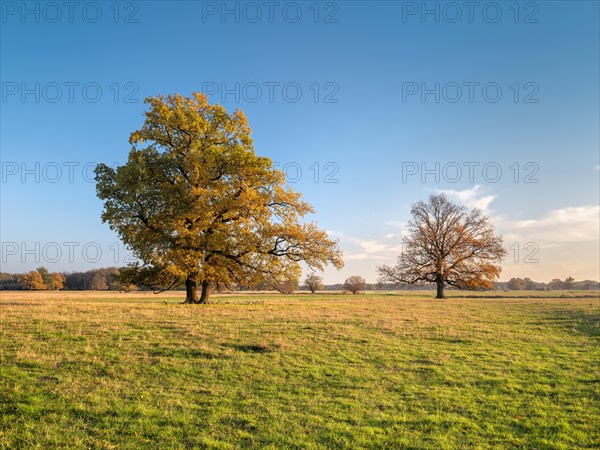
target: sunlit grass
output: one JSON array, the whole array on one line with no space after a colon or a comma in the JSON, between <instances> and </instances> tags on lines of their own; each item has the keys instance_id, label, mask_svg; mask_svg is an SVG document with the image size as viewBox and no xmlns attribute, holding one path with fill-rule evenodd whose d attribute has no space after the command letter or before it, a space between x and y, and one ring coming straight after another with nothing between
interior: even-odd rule
<instances>
[{"instance_id":1,"label":"sunlit grass","mask_svg":"<svg viewBox=\"0 0 600 450\"><path fill-rule=\"evenodd\" d=\"M63 447L88 448L384 448L597 448L600 444L599 368L600 300L596 291L584 299L565 291L542 298L524 298L540 292L522 293L521 298L454 298L444 301L432 300L432 292L294 295L250 294L217 296L212 305L179 305L183 294L111 293L0 293L0 448Z\"/></svg>"}]
</instances>

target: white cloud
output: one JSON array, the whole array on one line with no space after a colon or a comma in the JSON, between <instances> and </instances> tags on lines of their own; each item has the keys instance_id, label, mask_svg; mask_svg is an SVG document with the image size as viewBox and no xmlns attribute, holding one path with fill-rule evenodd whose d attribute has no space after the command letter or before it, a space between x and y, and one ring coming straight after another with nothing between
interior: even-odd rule
<instances>
[{"instance_id":1,"label":"white cloud","mask_svg":"<svg viewBox=\"0 0 600 450\"><path fill-rule=\"evenodd\" d=\"M482 190L480 185L476 185L472 188L463 190L441 189L436 190L437 192L445 194L451 199L469 208L479 208L485 212L489 211L489 204L498 196L492 195L482 195Z\"/></svg>"},{"instance_id":2,"label":"white cloud","mask_svg":"<svg viewBox=\"0 0 600 450\"><path fill-rule=\"evenodd\" d=\"M491 216L491 221L504 236L512 241L534 241L547 247L554 247L562 243L596 241L600 240L600 205L584 205L582 206L568 207L552 210L546 213L542 217L524 220L515 220L505 216ZM488 213L490 212L490 205L497 196L484 194L479 184L472 188L463 190L437 190L459 203L469 208L477 207Z\"/></svg>"},{"instance_id":3,"label":"white cloud","mask_svg":"<svg viewBox=\"0 0 600 450\"><path fill-rule=\"evenodd\" d=\"M527 239L548 245L575 242L591 242L600 240L600 205L586 205L575 207L567 207L550 211L540 218L525 220L511 220L501 216L495 220L498 228L506 233L506 237L513 239Z\"/></svg>"},{"instance_id":4,"label":"white cloud","mask_svg":"<svg viewBox=\"0 0 600 450\"><path fill-rule=\"evenodd\" d=\"M400 240L408 235L408 221L390 220L392 221L384 221L384 225L398 229L398 231L393 233L389 233L384 236L389 239L396 237L400 239Z\"/></svg>"},{"instance_id":5,"label":"white cloud","mask_svg":"<svg viewBox=\"0 0 600 450\"><path fill-rule=\"evenodd\" d=\"M382 260L386 260L397 257L400 253L402 244L393 242L385 242L374 239L366 239L350 236L346 236L340 239L343 244L348 244L356 250L353 252L346 251L344 255L344 260L360 260L365 259Z\"/></svg>"}]
</instances>

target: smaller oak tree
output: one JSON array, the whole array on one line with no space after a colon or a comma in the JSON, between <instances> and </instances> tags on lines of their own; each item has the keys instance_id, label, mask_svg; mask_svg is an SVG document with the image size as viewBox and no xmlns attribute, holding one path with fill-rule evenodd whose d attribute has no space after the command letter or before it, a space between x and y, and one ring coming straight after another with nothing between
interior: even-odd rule
<instances>
[{"instance_id":1,"label":"smaller oak tree","mask_svg":"<svg viewBox=\"0 0 600 450\"><path fill-rule=\"evenodd\" d=\"M353 275L346 279L344 283L344 289L356 294L361 290L364 290L366 283L365 279L362 277L357 275Z\"/></svg>"},{"instance_id":2,"label":"smaller oak tree","mask_svg":"<svg viewBox=\"0 0 600 450\"><path fill-rule=\"evenodd\" d=\"M413 205L411 211L412 218L408 226L408 236L403 239L403 253L400 257L396 266L378 266L379 281L383 283L404 284L414 284L435 283L437 288L437 299L445 298L443 289L447 285L462 289L490 289L501 273L500 262L506 254L501 237L494 234L494 228L481 210L476 208L469 211L464 207L453 203L443 194L431 195L427 203L420 201Z\"/></svg>"},{"instance_id":3,"label":"smaller oak tree","mask_svg":"<svg viewBox=\"0 0 600 450\"><path fill-rule=\"evenodd\" d=\"M307 276L304 283L307 288L314 294L316 291L323 288L322 277L318 276L318 275L313 273Z\"/></svg>"}]
</instances>

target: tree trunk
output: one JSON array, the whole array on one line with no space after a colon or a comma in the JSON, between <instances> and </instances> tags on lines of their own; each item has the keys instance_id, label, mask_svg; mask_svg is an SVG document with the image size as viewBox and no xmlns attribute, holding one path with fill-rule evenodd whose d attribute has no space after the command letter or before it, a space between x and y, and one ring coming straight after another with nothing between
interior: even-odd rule
<instances>
[{"instance_id":1,"label":"tree trunk","mask_svg":"<svg viewBox=\"0 0 600 450\"><path fill-rule=\"evenodd\" d=\"M441 275L436 275L436 282L437 292L436 299L445 299L444 292L444 281Z\"/></svg>"},{"instance_id":2,"label":"tree trunk","mask_svg":"<svg viewBox=\"0 0 600 450\"><path fill-rule=\"evenodd\" d=\"M209 298L210 298L211 288L210 283L207 281L203 281L202 284L202 289L200 298L198 302L196 303L207 304L205 303L210 303Z\"/></svg>"},{"instance_id":3,"label":"tree trunk","mask_svg":"<svg viewBox=\"0 0 600 450\"><path fill-rule=\"evenodd\" d=\"M193 304L198 303L198 299L197 286L196 282L188 278L185 282L186 290L186 299L184 303L191 303Z\"/></svg>"}]
</instances>

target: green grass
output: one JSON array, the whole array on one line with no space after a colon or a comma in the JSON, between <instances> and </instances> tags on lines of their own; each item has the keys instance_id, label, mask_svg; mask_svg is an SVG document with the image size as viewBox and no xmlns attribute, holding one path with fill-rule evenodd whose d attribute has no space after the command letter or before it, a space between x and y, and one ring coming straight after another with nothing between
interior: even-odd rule
<instances>
[{"instance_id":1,"label":"green grass","mask_svg":"<svg viewBox=\"0 0 600 450\"><path fill-rule=\"evenodd\" d=\"M572 298L579 293L553 293L547 298L460 298L458 291L447 301L431 300L431 293L280 295L224 295L211 305L179 305L181 293L157 296L136 293L127 294L65 293L0 293L0 448L349 448L552 448L563 449L600 447L600 302L597 291L591 298Z\"/></svg>"}]
</instances>

